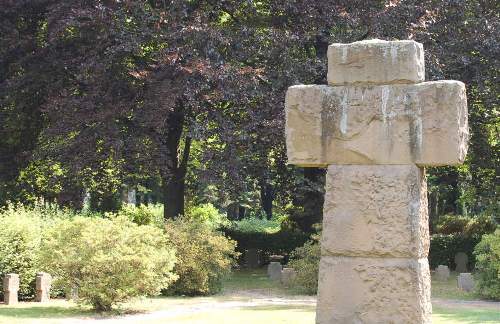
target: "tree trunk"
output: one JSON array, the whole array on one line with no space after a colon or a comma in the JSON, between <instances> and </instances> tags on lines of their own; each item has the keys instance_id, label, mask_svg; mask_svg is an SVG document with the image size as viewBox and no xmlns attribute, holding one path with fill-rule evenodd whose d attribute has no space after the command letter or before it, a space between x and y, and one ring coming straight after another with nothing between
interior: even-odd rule
<instances>
[{"instance_id":1,"label":"tree trunk","mask_svg":"<svg viewBox=\"0 0 500 324\"><path fill-rule=\"evenodd\" d=\"M261 183L260 188L260 192L261 202L262 208L266 214L266 218L271 219L273 215L272 209L273 205L274 194L274 190L271 184L270 185L267 181L263 180Z\"/></svg>"},{"instance_id":2,"label":"tree trunk","mask_svg":"<svg viewBox=\"0 0 500 324\"><path fill-rule=\"evenodd\" d=\"M184 213L185 176L187 169L187 165L190 153L191 143L191 137L186 137L184 144L184 149L182 153L182 158L179 162L178 149L181 142L181 138L184 126L184 114L182 105L178 105L175 111L169 117L165 144L167 165L165 169L162 173L164 212L164 219L173 219Z\"/></svg>"}]
</instances>

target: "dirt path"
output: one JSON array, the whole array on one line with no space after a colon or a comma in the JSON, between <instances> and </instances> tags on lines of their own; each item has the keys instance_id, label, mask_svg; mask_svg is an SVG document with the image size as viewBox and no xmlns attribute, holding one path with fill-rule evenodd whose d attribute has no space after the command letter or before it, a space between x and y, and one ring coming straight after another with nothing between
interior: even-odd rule
<instances>
[{"instance_id":1,"label":"dirt path","mask_svg":"<svg viewBox=\"0 0 500 324\"><path fill-rule=\"evenodd\" d=\"M500 313L500 302L487 301L475 300L452 300L448 299L432 298L432 304L437 306L451 308L464 308L485 309L498 310Z\"/></svg>"}]
</instances>

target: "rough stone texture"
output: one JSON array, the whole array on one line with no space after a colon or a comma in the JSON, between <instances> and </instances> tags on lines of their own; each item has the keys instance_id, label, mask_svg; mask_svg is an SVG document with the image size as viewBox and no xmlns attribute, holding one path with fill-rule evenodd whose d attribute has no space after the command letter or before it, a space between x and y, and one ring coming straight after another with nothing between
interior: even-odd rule
<instances>
[{"instance_id":1,"label":"rough stone texture","mask_svg":"<svg viewBox=\"0 0 500 324\"><path fill-rule=\"evenodd\" d=\"M289 286L295 278L296 276L296 271L292 268L283 268L283 270L281 272L281 284L286 285L284 286Z\"/></svg>"},{"instance_id":2,"label":"rough stone texture","mask_svg":"<svg viewBox=\"0 0 500 324\"><path fill-rule=\"evenodd\" d=\"M42 272L38 272L36 276L36 292L35 301L38 302L48 302L50 299L50 291L52 280L52 278L50 274Z\"/></svg>"},{"instance_id":3,"label":"rough stone texture","mask_svg":"<svg viewBox=\"0 0 500 324\"><path fill-rule=\"evenodd\" d=\"M320 263L318 300L316 322L321 324L342 323L431 323L430 282L430 276L427 259L383 258L368 258L333 256L323 256Z\"/></svg>"},{"instance_id":4,"label":"rough stone texture","mask_svg":"<svg viewBox=\"0 0 500 324\"><path fill-rule=\"evenodd\" d=\"M323 233L321 243L323 255L339 255L381 257L405 257L424 258L428 256L429 242L426 179L423 170L413 165L333 165L328 168L323 221Z\"/></svg>"},{"instance_id":5,"label":"rough stone texture","mask_svg":"<svg viewBox=\"0 0 500 324\"><path fill-rule=\"evenodd\" d=\"M270 264L268 266L267 273L270 279L273 280L279 281L281 277L282 266L281 266L280 262L270 262Z\"/></svg>"},{"instance_id":6,"label":"rough stone texture","mask_svg":"<svg viewBox=\"0 0 500 324\"><path fill-rule=\"evenodd\" d=\"M450 271L447 265L439 265L436 270L436 276L437 280L442 281L446 281L449 279L450 275Z\"/></svg>"},{"instance_id":7,"label":"rough stone texture","mask_svg":"<svg viewBox=\"0 0 500 324\"><path fill-rule=\"evenodd\" d=\"M338 85L361 82L366 83L384 84L389 83L415 83L423 81L425 77L424 52L422 44L416 42L411 40L399 41L387 41L374 39L345 44L336 43L329 46L328 51L328 84L333 85Z\"/></svg>"},{"instance_id":8,"label":"rough stone texture","mask_svg":"<svg viewBox=\"0 0 500 324\"><path fill-rule=\"evenodd\" d=\"M288 163L304 166L323 166L331 164L416 164L422 166L453 165L462 163L466 155L468 134L467 105L464 84L458 81L435 81L416 84L398 85L335 87L320 85L304 85L289 87L286 97L286 134Z\"/></svg>"},{"instance_id":9,"label":"rough stone texture","mask_svg":"<svg viewBox=\"0 0 500 324\"><path fill-rule=\"evenodd\" d=\"M467 254L463 252L458 252L455 256L454 260L456 265L455 271L459 273L465 273L467 272L467 268L468 258Z\"/></svg>"},{"instance_id":10,"label":"rough stone texture","mask_svg":"<svg viewBox=\"0 0 500 324\"><path fill-rule=\"evenodd\" d=\"M473 290L475 285L474 279L471 273L460 273L457 278L457 282L458 288L463 290L469 292Z\"/></svg>"},{"instance_id":11,"label":"rough stone texture","mask_svg":"<svg viewBox=\"0 0 500 324\"><path fill-rule=\"evenodd\" d=\"M3 285L4 303L7 305L13 305L18 303L19 278L19 274L14 274L10 273L12 274L6 274L4 278L3 279Z\"/></svg>"}]
</instances>

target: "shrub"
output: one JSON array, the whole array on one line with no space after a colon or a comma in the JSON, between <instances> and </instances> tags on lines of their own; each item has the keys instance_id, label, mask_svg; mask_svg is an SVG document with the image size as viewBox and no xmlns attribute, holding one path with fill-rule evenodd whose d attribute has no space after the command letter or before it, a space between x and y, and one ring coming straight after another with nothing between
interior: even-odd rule
<instances>
[{"instance_id":1,"label":"shrub","mask_svg":"<svg viewBox=\"0 0 500 324\"><path fill-rule=\"evenodd\" d=\"M68 291L73 288L78 288L79 302L91 304L94 309L101 311L109 310L118 303L123 302L132 297L157 294L176 278L171 271L175 263L174 249L168 245L166 238L161 229L150 226L139 226L123 218L104 219L100 218L76 217L73 219L59 220L48 230L42 244L41 262L44 270L52 274L55 280L54 284Z\"/></svg>"},{"instance_id":2,"label":"shrub","mask_svg":"<svg viewBox=\"0 0 500 324\"><path fill-rule=\"evenodd\" d=\"M475 265L475 258L473 253L475 245L479 242L480 238L476 236L471 237L460 234L452 234L448 235L438 234L431 235L430 244L430 249L428 258L431 269L435 268L439 265L447 265L451 267L451 269L455 269L456 265L454 260L456 253L463 252L467 254L468 258L468 268L473 269Z\"/></svg>"},{"instance_id":3,"label":"shrub","mask_svg":"<svg viewBox=\"0 0 500 324\"><path fill-rule=\"evenodd\" d=\"M291 254L288 266L294 268L296 272L296 276L293 282L294 286L305 293L310 294L316 294L318 286L318 274L320 258L320 244L314 240L307 241L302 247L296 248Z\"/></svg>"},{"instance_id":4,"label":"shrub","mask_svg":"<svg viewBox=\"0 0 500 324\"><path fill-rule=\"evenodd\" d=\"M497 224L495 220L492 215L484 214L483 214L470 218L464 230L464 234L470 236L481 236L485 234L489 234L494 232L497 228Z\"/></svg>"},{"instance_id":5,"label":"shrub","mask_svg":"<svg viewBox=\"0 0 500 324\"><path fill-rule=\"evenodd\" d=\"M200 205L188 207L185 212L185 219L188 219L192 221L205 223L205 224L214 228L219 228L229 223L227 217L211 204L208 203Z\"/></svg>"},{"instance_id":6,"label":"shrub","mask_svg":"<svg viewBox=\"0 0 500 324\"><path fill-rule=\"evenodd\" d=\"M481 241L476 247L474 252L478 263L476 263L478 272L477 277L477 291L482 295L488 298L500 300L500 229L498 229L492 234L488 234L483 236Z\"/></svg>"},{"instance_id":7,"label":"shrub","mask_svg":"<svg viewBox=\"0 0 500 324\"><path fill-rule=\"evenodd\" d=\"M34 283L36 274L38 271L38 256L40 248L42 222L39 214L31 208L28 208L21 205L17 206L10 205L5 209L0 212L0 278L3 278L6 273L17 273L20 277L20 287L19 294L21 299L27 299L34 297ZM1 285L0 289L4 289Z\"/></svg>"},{"instance_id":8,"label":"shrub","mask_svg":"<svg viewBox=\"0 0 500 324\"><path fill-rule=\"evenodd\" d=\"M297 247L303 245L308 239L307 234L299 231L281 230L275 233L257 232L242 232L229 229L224 229L225 234L237 242L237 251L241 253L249 249L256 249L262 251L265 258L273 254L280 255L287 255Z\"/></svg>"},{"instance_id":9,"label":"shrub","mask_svg":"<svg viewBox=\"0 0 500 324\"><path fill-rule=\"evenodd\" d=\"M275 216L271 220L265 219L267 218L248 217L238 221L233 221L230 226L230 230L234 231L246 233L266 233L270 234L275 233L279 231L284 218Z\"/></svg>"},{"instance_id":10,"label":"shrub","mask_svg":"<svg viewBox=\"0 0 500 324\"><path fill-rule=\"evenodd\" d=\"M114 218L124 217L129 220L139 225L153 225L162 228L164 224L163 215L163 204L154 204L146 205L142 204L138 206L131 204L123 204L120 210L114 213L104 213L107 217L111 218L116 217Z\"/></svg>"},{"instance_id":11,"label":"shrub","mask_svg":"<svg viewBox=\"0 0 500 324\"><path fill-rule=\"evenodd\" d=\"M303 292L309 294L316 294L318 287L318 275L321 251L319 242L321 230L321 224L313 224L312 228L316 232L310 236L310 240L306 242L303 246L296 248L291 254L288 266L294 268L296 272L296 276L293 282L294 287Z\"/></svg>"},{"instance_id":12,"label":"shrub","mask_svg":"<svg viewBox=\"0 0 500 324\"><path fill-rule=\"evenodd\" d=\"M448 214L449 215L444 215L439 218L436 224L436 232L440 234L448 234L463 233L468 223L470 218L463 216Z\"/></svg>"},{"instance_id":13,"label":"shrub","mask_svg":"<svg viewBox=\"0 0 500 324\"><path fill-rule=\"evenodd\" d=\"M174 270L179 277L177 281L171 285L165 293L169 294L186 295L205 295L214 293L220 290L223 278L230 273L233 264L236 256L235 247L236 243L203 222L198 222L185 218L178 218L180 219L167 221L165 229L171 243L177 247L178 262L176 264Z\"/></svg>"}]
</instances>

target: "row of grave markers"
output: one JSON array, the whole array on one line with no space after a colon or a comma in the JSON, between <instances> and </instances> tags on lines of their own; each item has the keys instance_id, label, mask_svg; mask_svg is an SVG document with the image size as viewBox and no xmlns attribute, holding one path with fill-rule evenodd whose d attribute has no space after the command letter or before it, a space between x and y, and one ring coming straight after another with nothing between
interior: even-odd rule
<instances>
[{"instance_id":1,"label":"row of grave markers","mask_svg":"<svg viewBox=\"0 0 500 324\"><path fill-rule=\"evenodd\" d=\"M18 296L19 286L20 282L18 274L11 273L6 275L3 279L3 283L4 303L7 305L13 305L18 303ZM46 302L50 300L50 291L52 280L51 274L40 272L36 274L36 291L35 302Z\"/></svg>"}]
</instances>

